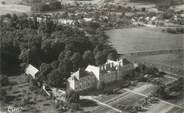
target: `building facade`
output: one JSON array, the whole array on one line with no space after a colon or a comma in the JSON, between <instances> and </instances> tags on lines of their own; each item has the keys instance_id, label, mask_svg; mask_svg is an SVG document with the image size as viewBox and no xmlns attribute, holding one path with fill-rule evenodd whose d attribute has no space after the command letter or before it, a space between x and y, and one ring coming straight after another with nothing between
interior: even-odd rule
<instances>
[{"instance_id":1,"label":"building facade","mask_svg":"<svg viewBox=\"0 0 184 113\"><path fill-rule=\"evenodd\" d=\"M84 70L79 69L77 72L73 73L69 79L68 80L68 87L73 90L80 91L84 90L89 89L95 86L96 82L97 81L95 75L94 77L93 73L89 73Z\"/></svg>"},{"instance_id":2,"label":"building facade","mask_svg":"<svg viewBox=\"0 0 184 113\"><path fill-rule=\"evenodd\" d=\"M77 72L73 73L69 79L68 80L68 88L73 89L71 90L81 91L92 88L96 86L98 82L102 82L106 84L123 79L124 76L128 74L132 74L134 68L136 67L133 64L129 63L128 64L124 63L122 59L118 61L107 60L107 61L104 65L100 66L98 66L88 65L86 69L84 70L79 69Z\"/></svg>"}]
</instances>

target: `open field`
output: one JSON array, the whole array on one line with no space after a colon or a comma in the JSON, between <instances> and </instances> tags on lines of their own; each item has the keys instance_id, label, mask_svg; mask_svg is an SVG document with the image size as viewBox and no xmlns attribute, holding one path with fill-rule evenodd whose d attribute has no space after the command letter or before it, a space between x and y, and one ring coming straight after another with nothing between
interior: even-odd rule
<instances>
[{"instance_id":1,"label":"open field","mask_svg":"<svg viewBox=\"0 0 184 113\"><path fill-rule=\"evenodd\" d=\"M184 69L184 53L180 53L182 54L166 54L154 55L146 56L138 57L139 60L142 60L146 62L155 63L159 63L163 65L166 65L177 68Z\"/></svg>"},{"instance_id":2,"label":"open field","mask_svg":"<svg viewBox=\"0 0 184 113\"><path fill-rule=\"evenodd\" d=\"M26 13L30 13L30 7L28 6L26 6L18 4L21 0L0 0L0 15L3 15L9 13L10 14L14 13L17 14ZM2 1L5 1L7 3L5 4L1 4Z\"/></svg>"},{"instance_id":3,"label":"open field","mask_svg":"<svg viewBox=\"0 0 184 113\"><path fill-rule=\"evenodd\" d=\"M7 3L5 4L17 4L21 2L23 0L0 0L0 3L4 1Z\"/></svg>"},{"instance_id":4,"label":"open field","mask_svg":"<svg viewBox=\"0 0 184 113\"><path fill-rule=\"evenodd\" d=\"M175 10L178 11L184 10L184 4L179 5L175 6Z\"/></svg>"},{"instance_id":5,"label":"open field","mask_svg":"<svg viewBox=\"0 0 184 113\"><path fill-rule=\"evenodd\" d=\"M110 30L105 33L111 38L109 39L113 46L114 47L116 48L119 54L129 53L145 51L163 50L176 49L180 48L184 48L184 35L182 34L171 34L163 32L159 29L141 28L128 28L124 29L120 29Z\"/></svg>"},{"instance_id":6,"label":"open field","mask_svg":"<svg viewBox=\"0 0 184 113\"><path fill-rule=\"evenodd\" d=\"M184 77L184 52L179 52L175 53L159 54L152 55L148 55L144 56L145 55L139 56L133 56L131 57L127 56L128 59L134 62L137 62L142 63L148 66L152 66L157 67L160 71L164 71L165 72L173 75L176 76Z\"/></svg>"}]
</instances>

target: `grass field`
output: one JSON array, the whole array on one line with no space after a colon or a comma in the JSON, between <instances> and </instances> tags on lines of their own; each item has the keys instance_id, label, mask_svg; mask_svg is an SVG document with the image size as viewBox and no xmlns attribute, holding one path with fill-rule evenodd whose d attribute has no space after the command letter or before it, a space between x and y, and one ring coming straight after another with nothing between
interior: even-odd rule
<instances>
[{"instance_id":1,"label":"grass field","mask_svg":"<svg viewBox=\"0 0 184 113\"><path fill-rule=\"evenodd\" d=\"M143 60L147 62L149 61L151 63L159 63L165 65L170 65L168 66L179 68L184 69L184 53L180 53L182 54L162 54L158 55L144 56L138 58L139 60Z\"/></svg>"},{"instance_id":2,"label":"grass field","mask_svg":"<svg viewBox=\"0 0 184 113\"><path fill-rule=\"evenodd\" d=\"M182 34L171 34L163 32L158 28L157 29L143 28L129 28L125 29L120 29L110 30L105 33L111 38L109 39L112 44L112 46L116 48L119 53L120 54L127 53L144 51L161 50L176 49L180 48L184 48L184 35Z\"/></svg>"}]
</instances>

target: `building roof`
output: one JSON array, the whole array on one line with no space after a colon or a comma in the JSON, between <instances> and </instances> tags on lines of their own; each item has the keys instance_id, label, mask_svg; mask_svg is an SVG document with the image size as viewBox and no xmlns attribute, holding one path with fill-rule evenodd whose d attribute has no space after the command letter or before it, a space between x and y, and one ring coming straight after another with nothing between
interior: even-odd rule
<instances>
[{"instance_id":1,"label":"building roof","mask_svg":"<svg viewBox=\"0 0 184 113\"><path fill-rule=\"evenodd\" d=\"M86 71L90 73L93 73L99 81L100 69L100 67L98 66L90 65L89 64L85 70Z\"/></svg>"},{"instance_id":2,"label":"building roof","mask_svg":"<svg viewBox=\"0 0 184 113\"><path fill-rule=\"evenodd\" d=\"M29 64L27 68L26 67L25 72L27 75L31 75L35 80L35 76L39 71L39 70L30 64Z\"/></svg>"},{"instance_id":3,"label":"building roof","mask_svg":"<svg viewBox=\"0 0 184 113\"><path fill-rule=\"evenodd\" d=\"M116 67L119 66L123 66L123 60L122 59L118 61L109 60L109 58L106 63L107 64L114 64L112 65Z\"/></svg>"},{"instance_id":4,"label":"building roof","mask_svg":"<svg viewBox=\"0 0 184 113\"><path fill-rule=\"evenodd\" d=\"M79 70L73 73L72 74L70 78L68 79L73 79L71 78L78 80L80 80L81 77L82 79L82 77L90 75L89 73L82 69L79 69Z\"/></svg>"},{"instance_id":5,"label":"building roof","mask_svg":"<svg viewBox=\"0 0 184 113\"><path fill-rule=\"evenodd\" d=\"M68 81L75 80L81 80L79 79L85 76L95 76L97 80L100 80L100 73L105 73L109 71L113 71L118 69L119 66L124 66L124 70L130 70L135 67L134 66L134 65L128 62L127 60L125 63L123 59L122 59L118 61L108 60L107 61L104 65L100 66L88 65L85 70L80 69L77 71L73 73L72 73L71 77L68 78Z\"/></svg>"},{"instance_id":6,"label":"building roof","mask_svg":"<svg viewBox=\"0 0 184 113\"><path fill-rule=\"evenodd\" d=\"M84 18L83 17L84 21L89 22L93 20L93 18Z\"/></svg>"}]
</instances>

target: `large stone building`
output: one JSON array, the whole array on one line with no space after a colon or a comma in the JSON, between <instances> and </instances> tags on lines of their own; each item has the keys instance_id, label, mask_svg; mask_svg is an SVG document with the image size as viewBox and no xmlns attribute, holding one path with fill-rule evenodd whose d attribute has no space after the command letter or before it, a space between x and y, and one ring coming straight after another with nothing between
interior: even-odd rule
<instances>
[{"instance_id":1,"label":"large stone building","mask_svg":"<svg viewBox=\"0 0 184 113\"><path fill-rule=\"evenodd\" d=\"M90 73L84 70L79 69L77 72L73 73L69 79L68 80L68 85L70 89L79 91L91 88L95 85L93 84L96 84L96 78L93 73Z\"/></svg>"},{"instance_id":2,"label":"large stone building","mask_svg":"<svg viewBox=\"0 0 184 113\"><path fill-rule=\"evenodd\" d=\"M124 76L128 74L132 74L133 69L135 68L133 64L131 63L124 63L122 59L118 61L107 60L107 61L104 65L100 66L96 66L90 65L84 70L79 69L78 71L72 74L70 78L68 78L68 88L73 90L80 91L86 90L91 88L95 88L98 82L102 82L106 84L116 81L121 80L123 77Z\"/></svg>"}]
</instances>

